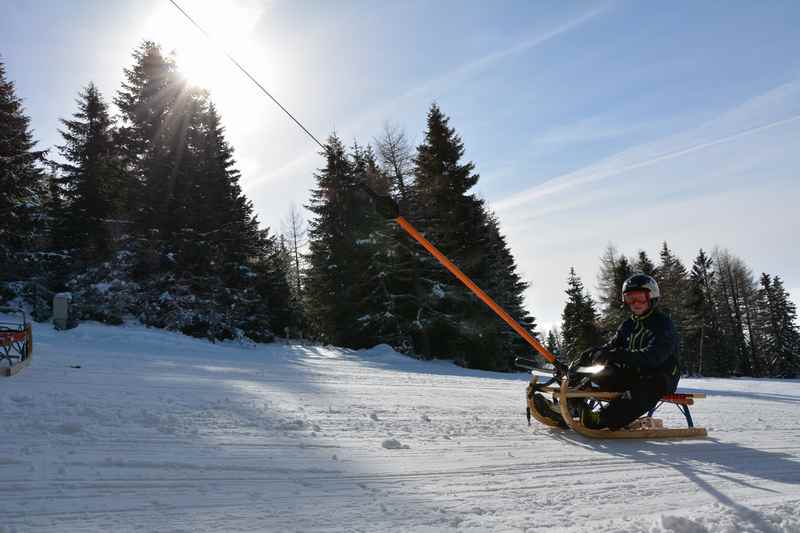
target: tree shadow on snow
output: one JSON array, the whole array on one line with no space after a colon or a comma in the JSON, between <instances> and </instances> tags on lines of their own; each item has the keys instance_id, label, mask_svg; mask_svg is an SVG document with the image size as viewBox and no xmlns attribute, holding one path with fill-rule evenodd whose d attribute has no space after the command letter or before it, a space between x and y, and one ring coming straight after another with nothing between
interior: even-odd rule
<instances>
[{"instance_id":1,"label":"tree shadow on snow","mask_svg":"<svg viewBox=\"0 0 800 533\"><path fill-rule=\"evenodd\" d=\"M800 459L795 455L778 452L771 452L709 438L703 440L679 441L670 440L658 441L595 440L572 433L558 433L558 438L570 443L621 458L648 465L672 468L723 505L734 511L742 524L749 523L758 531L779 533L779 529L766 520L758 511L751 509L722 492L709 478L716 478L744 487L761 491L765 494L781 494L771 488L761 487L741 477L758 478L774 482L796 485L800 483Z\"/></svg>"}]
</instances>

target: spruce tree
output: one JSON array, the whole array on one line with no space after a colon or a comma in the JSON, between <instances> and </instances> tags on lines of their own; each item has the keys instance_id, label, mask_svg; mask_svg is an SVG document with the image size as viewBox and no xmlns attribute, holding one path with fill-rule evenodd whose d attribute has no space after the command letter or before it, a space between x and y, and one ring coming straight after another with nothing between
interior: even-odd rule
<instances>
[{"instance_id":1,"label":"spruce tree","mask_svg":"<svg viewBox=\"0 0 800 533\"><path fill-rule=\"evenodd\" d=\"M449 125L449 118L445 116L437 105L433 104L428 114L424 143L418 146L415 161L415 186L417 214L423 218L426 232L432 236L440 249L453 260L469 275L480 271L481 252L474 244L475 229L483 222L482 202L468 191L478 183L479 176L473 173L475 166L472 162L461 163L464 152L464 145L460 137Z\"/></svg>"},{"instance_id":2,"label":"spruce tree","mask_svg":"<svg viewBox=\"0 0 800 533\"><path fill-rule=\"evenodd\" d=\"M213 103L209 103L200 110L198 127L190 131L190 140L194 148L192 155L195 160L195 166L190 183L191 189L185 195L189 215L184 224L200 234L210 245L219 250L221 263L234 270L258 253L264 244L263 238L270 238L259 230L252 203L243 193L239 182L241 175L236 166L232 149L226 139L220 117Z\"/></svg>"},{"instance_id":3,"label":"spruce tree","mask_svg":"<svg viewBox=\"0 0 800 533\"><path fill-rule=\"evenodd\" d=\"M417 148L414 160L413 209L409 214L415 226L448 257L480 286L481 280L476 278L482 256L474 238L478 232L475 224L480 222L477 199L467 192L478 182L473 163L461 163L465 146L438 106L433 104L428 113L424 141ZM435 357L455 357L458 363L469 365L464 351L473 339L466 339L463 333L483 325L475 322L477 305L466 289L430 256L420 252L416 275L419 331L417 349L421 348L424 354Z\"/></svg>"},{"instance_id":4,"label":"spruce tree","mask_svg":"<svg viewBox=\"0 0 800 533\"><path fill-rule=\"evenodd\" d=\"M686 336L685 343L689 356L686 360L689 372L704 375L723 375L725 371L724 354L722 348L722 337L715 299L717 281L712 259L701 249L694 261L688 284L686 328Z\"/></svg>"},{"instance_id":5,"label":"spruce tree","mask_svg":"<svg viewBox=\"0 0 800 533\"><path fill-rule=\"evenodd\" d=\"M598 276L599 301L601 305L601 311L600 326L604 334L609 337L615 332L620 323L626 318L627 313L623 304L621 292L624 281L634 273L629 261L624 255L619 253L613 245L609 243L601 259L600 270Z\"/></svg>"},{"instance_id":6,"label":"spruce tree","mask_svg":"<svg viewBox=\"0 0 800 533\"><path fill-rule=\"evenodd\" d=\"M13 275L10 271L12 266L11 253L32 249L37 233L36 219L41 213L42 196L45 191L42 166L47 151L34 150L35 143L30 127L30 119L25 114L21 99L17 96L13 82L6 79L5 65L0 61L0 221L0 264L5 268L0 268L0 275L7 277Z\"/></svg>"},{"instance_id":7,"label":"spruce tree","mask_svg":"<svg viewBox=\"0 0 800 533\"><path fill-rule=\"evenodd\" d=\"M64 128L60 132L64 140L64 145L58 147L66 163L59 165L62 172L58 181L65 198L62 246L83 249L89 256L103 258L109 253L111 244L106 221L118 211L122 199L117 196L120 186L120 168L113 137L113 127L108 108L96 86L91 82L81 93L77 101L78 109L71 120L61 119Z\"/></svg>"},{"instance_id":8,"label":"spruce tree","mask_svg":"<svg viewBox=\"0 0 800 533\"><path fill-rule=\"evenodd\" d=\"M599 328L597 327L598 317L593 299L585 289L582 282L575 272L571 267L567 281L567 302L562 313L562 325L561 330L563 354L568 359L575 359L583 350L602 344L602 338Z\"/></svg>"},{"instance_id":9,"label":"spruce tree","mask_svg":"<svg viewBox=\"0 0 800 533\"><path fill-rule=\"evenodd\" d=\"M500 231L500 220L492 212L485 212L483 247L488 270L484 278L483 290L492 295L494 300L532 335L537 336L535 319L525 308L524 293L529 287L517 271L517 266L506 239ZM517 354L530 352L531 348L519 335L497 317L486 306L480 306L485 325L494 329L495 340L493 348L496 354L494 366L499 369L506 370L513 368L513 361Z\"/></svg>"},{"instance_id":10,"label":"spruce tree","mask_svg":"<svg viewBox=\"0 0 800 533\"><path fill-rule=\"evenodd\" d=\"M658 276L657 269L655 265L650 259L646 252L641 249L638 254L637 262L635 266L635 270L655 278Z\"/></svg>"},{"instance_id":11,"label":"spruce tree","mask_svg":"<svg viewBox=\"0 0 800 533\"><path fill-rule=\"evenodd\" d=\"M522 293L525 287L514 271L513 260L494 220L482 201L470 192L480 179L472 162L463 163L464 144L438 105L433 104L428 113L424 141L418 146L414 162L414 182L411 193L413 203L412 220L425 235L468 276L496 300L510 306L520 321L533 328L533 319L521 310ZM513 357L514 344L504 324L473 295L439 265L423 255L418 263L417 279L422 281L419 321L430 342L430 353L434 356L454 356L460 364L473 367L507 369Z\"/></svg>"},{"instance_id":12,"label":"spruce tree","mask_svg":"<svg viewBox=\"0 0 800 533\"><path fill-rule=\"evenodd\" d=\"M323 154L327 164L315 174L317 184L306 207L316 216L309 222L309 251L304 279L307 317L311 326L315 328L315 335L323 341L344 346L357 346L359 337L358 310L361 303L357 293L360 270L365 264L362 254L368 251L357 244L359 237L358 224L362 206L357 190L352 163L348 160L344 146L336 135L330 135Z\"/></svg>"},{"instance_id":13,"label":"spruce tree","mask_svg":"<svg viewBox=\"0 0 800 533\"><path fill-rule=\"evenodd\" d=\"M286 332L299 329L300 322L299 303L294 300L288 279L284 248L280 244L280 239L269 236L268 231L262 230L261 240L262 248L249 259L247 268L256 274L252 280L246 280L244 294L248 294L252 287L255 297L249 300L253 304L241 314L245 324L251 320L250 331L263 331L268 329L280 336L286 336Z\"/></svg>"},{"instance_id":14,"label":"spruce tree","mask_svg":"<svg viewBox=\"0 0 800 533\"><path fill-rule=\"evenodd\" d=\"M67 207L65 203L65 194L60 182L57 163L50 162L49 169L44 176L45 186L45 192L42 196L41 209L44 214L43 221L44 231L47 236L46 240L49 244L49 249L63 251L65 244L70 236L66 222L67 218Z\"/></svg>"},{"instance_id":15,"label":"spruce tree","mask_svg":"<svg viewBox=\"0 0 800 533\"><path fill-rule=\"evenodd\" d=\"M371 199L363 190L358 190L356 199L361 205L361 217L355 228L358 252L357 258L364 262L357 268L360 272L353 293L358 310L359 344L370 345L385 343L401 350L409 350L411 343L409 315L403 313L402 299L410 292L409 278L401 269L394 254L397 249L394 222L383 219L370 205ZM372 147L361 148L356 142L350 152L355 184L363 184L378 195L390 195L393 189L390 176L380 169Z\"/></svg>"},{"instance_id":16,"label":"spruce tree","mask_svg":"<svg viewBox=\"0 0 800 533\"><path fill-rule=\"evenodd\" d=\"M174 59L163 55L160 46L146 40L133 54L134 65L125 71L126 78L114 101L121 112L122 123L119 129L118 141L128 171L131 203L136 206L133 215L140 233L149 237L153 246L168 241L186 215L182 194L192 188L188 183L190 176L186 163L188 130L198 125L202 91L191 87L179 74Z\"/></svg>"},{"instance_id":17,"label":"spruce tree","mask_svg":"<svg viewBox=\"0 0 800 533\"><path fill-rule=\"evenodd\" d=\"M726 250L715 249L712 255L718 274L717 292L714 299L720 304L718 309L722 334L723 350L725 354L724 369L726 373L749 376L753 375L754 369L759 363L753 359L753 348L758 345L753 345L748 337L748 321L752 327L748 301L753 297L755 289L752 273L743 261ZM757 335L751 338L757 341Z\"/></svg>"},{"instance_id":18,"label":"spruce tree","mask_svg":"<svg viewBox=\"0 0 800 533\"><path fill-rule=\"evenodd\" d=\"M547 340L546 338L545 346L549 352L558 358L560 358L561 354L561 345L560 334L556 326L548 331Z\"/></svg>"},{"instance_id":19,"label":"spruce tree","mask_svg":"<svg viewBox=\"0 0 800 533\"><path fill-rule=\"evenodd\" d=\"M687 330L689 317L688 305L689 291L688 274L685 267L679 258L671 251L666 242L663 242L662 249L660 253L660 264L656 271L661 295L658 305L664 311L671 316L675 324L677 333L680 340L679 357L680 364L684 370L688 370L690 365L694 365L695 354L688 349L684 342Z\"/></svg>"},{"instance_id":20,"label":"spruce tree","mask_svg":"<svg viewBox=\"0 0 800 533\"><path fill-rule=\"evenodd\" d=\"M405 352L412 351L425 358L432 357L431 325L437 313L434 307L435 299L430 298L430 278L422 272L438 275L438 264L398 225L390 224L382 227L381 233L387 237L382 242L389 262L386 283L393 300L394 314L398 320L398 333L403 339L397 348ZM411 148L403 131L387 124L380 138L375 140L380 171L390 182L388 192L398 204L401 214L418 225L421 219L416 208L417 193L413 185L414 162Z\"/></svg>"},{"instance_id":21,"label":"spruce tree","mask_svg":"<svg viewBox=\"0 0 800 533\"><path fill-rule=\"evenodd\" d=\"M759 301L759 307L760 323L764 333L765 365L765 374L776 377L789 378L796 378L800 373L800 331L796 322L797 314L796 307L790 298L789 294L784 288L783 283L779 276L772 278L764 272L760 278Z\"/></svg>"}]
</instances>

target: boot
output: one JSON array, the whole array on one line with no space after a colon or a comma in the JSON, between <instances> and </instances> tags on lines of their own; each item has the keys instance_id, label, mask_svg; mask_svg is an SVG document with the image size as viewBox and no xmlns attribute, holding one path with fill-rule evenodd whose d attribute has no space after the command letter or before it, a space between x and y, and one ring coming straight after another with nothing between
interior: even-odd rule
<instances>
[{"instance_id":1,"label":"boot","mask_svg":"<svg viewBox=\"0 0 800 533\"><path fill-rule=\"evenodd\" d=\"M544 416L550 418L559 422L559 426L566 428L567 426L562 417L558 408L553 403L549 401L541 394L533 394L533 400L534 406L539 413Z\"/></svg>"},{"instance_id":2,"label":"boot","mask_svg":"<svg viewBox=\"0 0 800 533\"><path fill-rule=\"evenodd\" d=\"M585 427L591 429L601 429L607 427L607 425L603 419L602 411L595 411L587 404L584 405L581 411L580 418L581 424Z\"/></svg>"}]
</instances>

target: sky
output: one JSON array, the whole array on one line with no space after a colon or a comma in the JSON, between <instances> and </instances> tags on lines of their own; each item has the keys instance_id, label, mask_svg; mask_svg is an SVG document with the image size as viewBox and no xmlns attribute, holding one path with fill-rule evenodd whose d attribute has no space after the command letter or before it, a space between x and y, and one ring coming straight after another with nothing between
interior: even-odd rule
<instances>
[{"instance_id":1,"label":"sky","mask_svg":"<svg viewBox=\"0 0 800 533\"><path fill-rule=\"evenodd\" d=\"M69 2L4 0L0 22L0 53L42 148L59 145L58 120L74 113L77 93L92 80L110 101L132 63L131 53L146 38L174 51L188 76L211 91L243 175L242 184L263 225L280 232L292 206L305 204L322 161L318 146L219 53L226 49L321 141L334 132L347 143L372 143L388 123L402 129L415 146L423 137L427 109L436 101L465 143L465 160L473 161L481 178L474 190L498 216L524 278L531 283L525 299L542 332L559 323L569 269L573 266L590 292L596 294L599 258L610 243L629 256L644 250L655 260L664 241L689 267L700 249L726 248L744 260L755 273L779 274L796 302L800 303L800 247L794 245L800 224L797 208L800 196L800 2L673 2L449 1L434 2L187 0L178 3L214 36L215 47L194 29L168 0L113 1L77 0Z\"/></svg>"}]
</instances>

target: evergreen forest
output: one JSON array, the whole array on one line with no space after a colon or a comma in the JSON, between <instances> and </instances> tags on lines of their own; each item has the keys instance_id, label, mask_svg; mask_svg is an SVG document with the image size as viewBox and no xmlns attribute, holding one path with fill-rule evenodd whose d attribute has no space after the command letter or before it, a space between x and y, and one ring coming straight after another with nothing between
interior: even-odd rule
<instances>
[{"instance_id":1,"label":"evergreen forest","mask_svg":"<svg viewBox=\"0 0 800 533\"><path fill-rule=\"evenodd\" d=\"M658 305L671 314L679 328L683 371L691 375L797 377L800 373L800 337L794 305L779 274L756 274L728 249L699 250L691 265L679 259L664 241L655 263L642 251L627 257L610 244L600 261L594 298L574 269L567 273L562 324L542 336L523 296L531 281L522 278L497 216L474 190L480 179L476 164L465 159L464 142L436 102L428 108L421 144L412 147L403 131L388 126L369 144L345 143L333 132L325 141L304 212L287 205L289 223L279 234L259 224L253 203L243 193L240 174L221 116L207 92L190 84L181 74L173 57L148 40L134 51L120 88L106 96L91 82L75 90L76 104L60 118L62 142L50 152L38 149L20 96L0 61L0 304L24 303L37 321L50 321L54 294L70 292L76 318L118 325L131 320L215 341L269 342L286 337L358 349L385 343L401 352L423 359L445 358L470 368L512 372L514 357L531 353L523 340L390 219L380 216L364 188L393 198L406 219L519 322L563 360L606 340L625 317L620 295L622 281L636 271L656 277L664 295Z\"/></svg>"}]
</instances>

